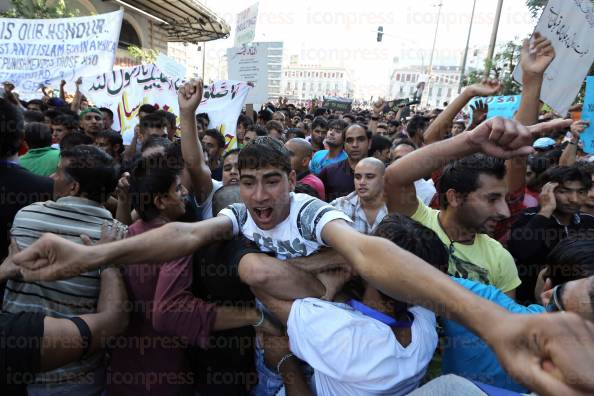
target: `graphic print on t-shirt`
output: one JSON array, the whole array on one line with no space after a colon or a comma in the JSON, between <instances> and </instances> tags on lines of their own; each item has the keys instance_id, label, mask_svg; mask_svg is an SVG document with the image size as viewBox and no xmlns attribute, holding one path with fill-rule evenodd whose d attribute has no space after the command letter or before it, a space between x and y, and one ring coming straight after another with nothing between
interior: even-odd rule
<instances>
[{"instance_id":1,"label":"graphic print on t-shirt","mask_svg":"<svg viewBox=\"0 0 594 396\"><path fill-rule=\"evenodd\" d=\"M448 271L449 275L454 276L460 278L472 280L481 283L489 285L490 284L489 277L489 271L470 262L457 257L453 254L450 254L449 261L449 266Z\"/></svg>"}]
</instances>

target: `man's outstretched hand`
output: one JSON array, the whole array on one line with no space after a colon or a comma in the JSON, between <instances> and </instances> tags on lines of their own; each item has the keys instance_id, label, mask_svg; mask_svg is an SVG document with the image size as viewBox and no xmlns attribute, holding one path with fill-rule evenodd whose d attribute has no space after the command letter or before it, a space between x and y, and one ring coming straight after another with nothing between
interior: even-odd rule
<instances>
[{"instance_id":1,"label":"man's outstretched hand","mask_svg":"<svg viewBox=\"0 0 594 396\"><path fill-rule=\"evenodd\" d=\"M536 136L558 129L568 128L571 124L573 120L567 120L559 119L526 127L520 123L514 120L505 119L500 117L495 117L482 123L474 129L465 133L467 142L474 151L478 151L498 158L507 159L515 157L528 155L533 153L532 143Z\"/></svg>"},{"instance_id":2,"label":"man's outstretched hand","mask_svg":"<svg viewBox=\"0 0 594 396\"><path fill-rule=\"evenodd\" d=\"M540 395L594 395L594 376L591 371L594 366L594 324L584 320L572 313L562 312L563 313L532 315L518 315L508 314L508 318L493 330L491 335L485 339L493 348L501 364L512 377Z\"/></svg>"},{"instance_id":3,"label":"man's outstretched hand","mask_svg":"<svg viewBox=\"0 0 594 396\"><path fill-rule=\"evenodd\" d=\"M28 281L50 281L68 278L79 275L92 269L87 265L91 263L92 252L92 248L78 244L52 234L45 234L30 246L12 257L12 262L20 268L23 280Z\"/></svg>"}]
</instances>

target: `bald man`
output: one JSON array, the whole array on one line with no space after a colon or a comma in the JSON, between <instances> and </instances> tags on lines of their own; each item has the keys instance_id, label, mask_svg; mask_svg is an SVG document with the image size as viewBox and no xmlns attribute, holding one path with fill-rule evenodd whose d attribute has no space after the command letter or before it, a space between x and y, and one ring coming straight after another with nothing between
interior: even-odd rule
<instances>
[{"instance_id":1,"label":"bald man","mask_svg":"<svg viewBox=\"0 0 594 396\"><path fill-rule=\"evenodd\" d=\"M300 183L311 186L317 193L319 199L324 200L326 199L324 185L320 179L309 171L309 164L313 154L313 149L311 145L307 140L300 138L293 138L286 142L285 145L291 156L291 166L296 174L297 182Z\"/></svg>"},{"instance_id":2,"label":"bald man","mask_svg":"<svg viewBox=\"0 0 594 396\"><path fill-rule=\"evenodd\" d=\"M354 179L355 191L346 196L338 198L330 203L331 205L341 210L352 219L351 226L360 232L369 235L373 233L378 225L388 213L383 194L384 190L384 180L385 166L381 160L371 157L360 160L355 167L354 174Z\"/></svg>"}]
</instances>

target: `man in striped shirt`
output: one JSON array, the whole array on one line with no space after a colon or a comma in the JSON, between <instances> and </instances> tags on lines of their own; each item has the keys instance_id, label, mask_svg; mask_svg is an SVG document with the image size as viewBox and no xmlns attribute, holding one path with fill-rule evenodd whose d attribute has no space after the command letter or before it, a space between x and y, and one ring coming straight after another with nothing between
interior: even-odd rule
<instances>
[{"instance_id":1,"label":"man in striped shirt","mask_svg":"<svg viewBox=\"0 0 594 396\"><path fill-rule=\"evenodd\" d=\"M86 235L92 241L99 241L102 227L120 227L103 204L116 187L118 178L117 169L109 155L97 147L82 145L62 152L57 172L51 176L54 183L54 201L38 202L25 207L18 212L14 220L11 233L20 249L26 248L47 232L54 233L77 243L84 243L80 235ZM102 284L102 276L99 270L93 270L72 278L51 282L23 282L11 280L7 283L4 299L3 310L10 313L29 312L37 312L60 318L70 317L95 313ZM67 391L73 394L100 395L103 391L105 370L103 366L103 353L99 351L78 361L48 372L37 375L34 384L28 387L29 395L46 395L61 391Z\"/></svg>"}]
</instances>

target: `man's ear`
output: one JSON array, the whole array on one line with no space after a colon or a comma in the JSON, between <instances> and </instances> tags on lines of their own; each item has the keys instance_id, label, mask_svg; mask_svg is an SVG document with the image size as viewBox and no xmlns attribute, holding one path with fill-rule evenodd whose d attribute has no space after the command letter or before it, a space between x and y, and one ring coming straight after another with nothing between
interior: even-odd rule
<instances>
[{"instance_id":1,"label":"man's ear","mask_svg":"<svg viewBox=\"0 0 594 396\"><path fill-rule=\"evenodd\" d=\"M70 186L69 196L78 196L80 192L80 186L79 182L75 181L73 181Z\"/></svg>"},{"instance_id":2,"label":"man's ear","mask_svg":"<svg viewBox=\"0 0 594 396\"><path fill-rule=\"evenodd\" d=\"M290 188L290 191L294 191L296 184L296 174L295 170L291 170L291 171L288 175L288 180Z\"/></svg>"},{"instance_id":3,"label":"man's ear","mask_svg":"<svg viewBox=\"0 0 594 396\"><path fill-rule=\"evenodd\" d=\"M540 296L541 306L546 306L549 302L552 297L553 289L553 287L552 282L550 278L547 278L544 283L543 290Z\"/></svg>"},{"instance_id":4,"label":"man's ear","mask_svg":"<svg viewBox=\"0 0 594 396\"><path fill-rule=\"evenodd\" d=\"M447 201L448 205L448 207L452 207L456 208L460 207L463 203L463 198L462 194L460 194L453 189L450 189L446 191L445 197Z\"/></svg>"},{"instance_id":5,"label":"man's ear","mask_svg":"<svg viewBox=\"0 0 594 396\"><path fill-rule=\"evenodd\" d=\"M160 211L165 209L165 205L163 197L161 194L157 194L153 199L153 203L158 210Z\"/></svg>"}]
</instances>

